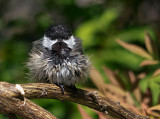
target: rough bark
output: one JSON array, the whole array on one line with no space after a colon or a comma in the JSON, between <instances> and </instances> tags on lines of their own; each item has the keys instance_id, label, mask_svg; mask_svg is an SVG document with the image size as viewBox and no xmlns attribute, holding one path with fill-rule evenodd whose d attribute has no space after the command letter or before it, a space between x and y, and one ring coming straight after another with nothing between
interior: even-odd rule
<instances>
[{"instance_id":1,"label":"rough bark","mask_svg":"<svg viewBox=\"0 0 160 119\"><path fill-rule=\"evenodd\" d=\"M14 84L12 84L4 82L0 82L0 113L2 113L6 114L9 118L10 119L16 119L15 115L17 115L23 118L24 119L58 119L54 116L49 112L45 110L39 106L30 101L21 95L21 93L16 88Z\"/></svg>"},{"instance_id":2,"label":"rough bark","mask_svg":"<svg viewBox=\"0 0 160 119\"><path fill-rule=\"evenodd\" d=\"M31 119L35 116L32 115L38 115L40 116L36 119L40 119L46 114L50 116L52 115L51 114L40 107L29 101L28 99L36 99L34 98L43 99L52 99L65 100L81 104L89 107L98 111L104 112L104 113L116 118L121 119L147 119L149 118L136 114L120 105L120 103L116 102L104 97L100 96L94 92L90 92L85 90L79 89L75 90L68 87L65 87L65 91L62 95L61 89L55 85L53 84L41 83L37 83L19 84L23 89L25 93L24 96L26 100L26 102L22 107L23 101L24 103L23 96L18 89L16 89L14 84L12 84L4 82L0 82L0 110L3 110L3 113L12 113L20 116L24 118L29 115L31 117L27 119ZM52 116L53 117L49 119L55 118L57 117Z\"/></svg>"}]
</instances>

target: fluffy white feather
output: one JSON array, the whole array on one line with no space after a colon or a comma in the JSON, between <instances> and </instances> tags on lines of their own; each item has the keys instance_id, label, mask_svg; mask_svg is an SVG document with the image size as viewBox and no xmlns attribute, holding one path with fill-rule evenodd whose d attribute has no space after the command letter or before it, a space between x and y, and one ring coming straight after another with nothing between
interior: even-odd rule
<instances>
[{"instance_id":1,"label":"fluffy white feather","mask_svg":"<svg viewBox=\"0 0 160 119\"><path fill-rule=\"evenodd\" d=\"M52 40L49 38L45 36L44 35L42 43L44 47L50 49L51 50L52 49L52 45L56 43L58 41L56 40Z\"/></svg>"},{"instance_id":2,"label":"fluffy white feather","mask_svg":"<svg viewBox=\"0 0 160 119\"><path fill-rule=\"evenodd\" d=\"M69 48L73 49L74 46L76 42L75 41L74 37L72 36L67 40L63 40L63 42L65 42L68 46Z\"/></svg>"}]
</instances>

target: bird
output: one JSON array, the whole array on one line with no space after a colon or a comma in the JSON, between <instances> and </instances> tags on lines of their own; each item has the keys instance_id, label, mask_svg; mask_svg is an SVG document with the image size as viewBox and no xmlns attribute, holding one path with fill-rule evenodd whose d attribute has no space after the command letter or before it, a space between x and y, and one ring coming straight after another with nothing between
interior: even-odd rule
<instances>
[{"instance_id":1,"label":"bird","mask_svg":"<svg viewBox=\"0 0 160 119\"><path fill-rule=\"evenodd\" d=\"M31 76L38 81L42 82L55 84L61 88L63 94L64 92L64 87L67 86L77 88L74 86L78 83L86 82L85 81L88 76L90 69L91 65L90 60L87 56L84 55L84 53L82 45L82 41L79 37L74 36L70 28L65 25L60 24L56 25L52 24L45 30L44 35L41 39L34 41L33 44L31 51L30 51L28 60L27 65L28 68Z\"/></svg>"}]
</instances>

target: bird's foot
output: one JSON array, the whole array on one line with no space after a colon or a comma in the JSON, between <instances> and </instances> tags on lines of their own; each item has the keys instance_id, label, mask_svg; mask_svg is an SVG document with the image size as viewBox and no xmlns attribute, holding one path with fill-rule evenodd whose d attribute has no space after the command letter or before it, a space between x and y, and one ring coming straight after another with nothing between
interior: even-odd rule
<instances>
[{"instance_id":1,"label":"bird's foot","mask_svg":"<svg viewBox=\"0 0 160 119\"><path fill-rule=\"evenodd\" d=\"M66 86L70 89L71 89L74 95L75 96L76 96L78 91L75 85L70 85L72 86Z\"/></svg>"},{"instance_id":2,"label":"bird's foot","mask_svg":"<svg viewBox=\"0 0 160 119\"><path fill-rule=\"evenodd\" d=\"M64 85L62 84L53 83L56 85L60 87L62 92L63 95L65 91L64 89Z\"/></svg>"}]
</instances>

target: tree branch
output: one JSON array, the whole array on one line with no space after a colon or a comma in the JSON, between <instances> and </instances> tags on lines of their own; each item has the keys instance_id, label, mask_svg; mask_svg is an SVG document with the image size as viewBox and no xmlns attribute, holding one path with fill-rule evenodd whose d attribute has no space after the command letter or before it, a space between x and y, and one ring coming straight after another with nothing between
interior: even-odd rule
<instances>
[{"instance_id":1,"label":"tree branch","mask_svg":"<svg viewBox=\"0 0 160 119\"><path fill-rule=\"evenodd\" d=\"M98 111L100 111L106 113L111 116L120 119L148 119L147 117L141 116L130 111L120 105L120 103L115 102L101 96L92 92L87 91L85 90L77 89L76 93L73 92L76 92L72 89L65 87L65 91L64 94L62 94L61 89L55 85L54 84L40 83L29 83L27 84L20 84L23 89L25 93L25 98L31 99L39 98L37 99L43 98L63 100L65 100L81 104L89 107ZM7 97L7 96L2 94L1 92L6 91L10 94L10 97L14 97L14 103L20 102L19 101L19 99L15 99L22 97L19 91L19 94L17 90L15 87L15 85L4 82L0 82L0 103L6 103L13 104L12 100L8 102ZM30 107L30 105L35 105L28 100L26 99L26 105L22 107L24 107L26 108L27 105L27 109L24 109L29 111L29 113L27 112L23 112L29 114L31 113L34 114L34 106ZM18 113L17 113L11 109L9 110L12 110L8 112L13 113L22 116ZM6 111L6 109L5 109L0 105L0 109L5 111L4 114ZM18 110L20 108L21 109L20 105L18 105L17 106ZM20 104L23 102L21 100ZM18 112L22 110L20 110L16 111ZM3 102L1 100L5 100ZM54 117L50 118L52 119ZM37 118L40 119L42 118Z\"/></svg>"},{"instance_id":2,"label":"tree branch","mask_svg":"<svg viewBox=\"0 0 160 119\"><path fill-rule=\"evenodd\" d=\"M22 98L21 94L20 93L16 88L14 84L12 84L4 82L0 82L0 113L5 113L11 119L16 119L16 118L13 114L17 115L23 118L24 119L58 119L54 116L49 112L25 98Z\"/></svg>"}]
</instances>

